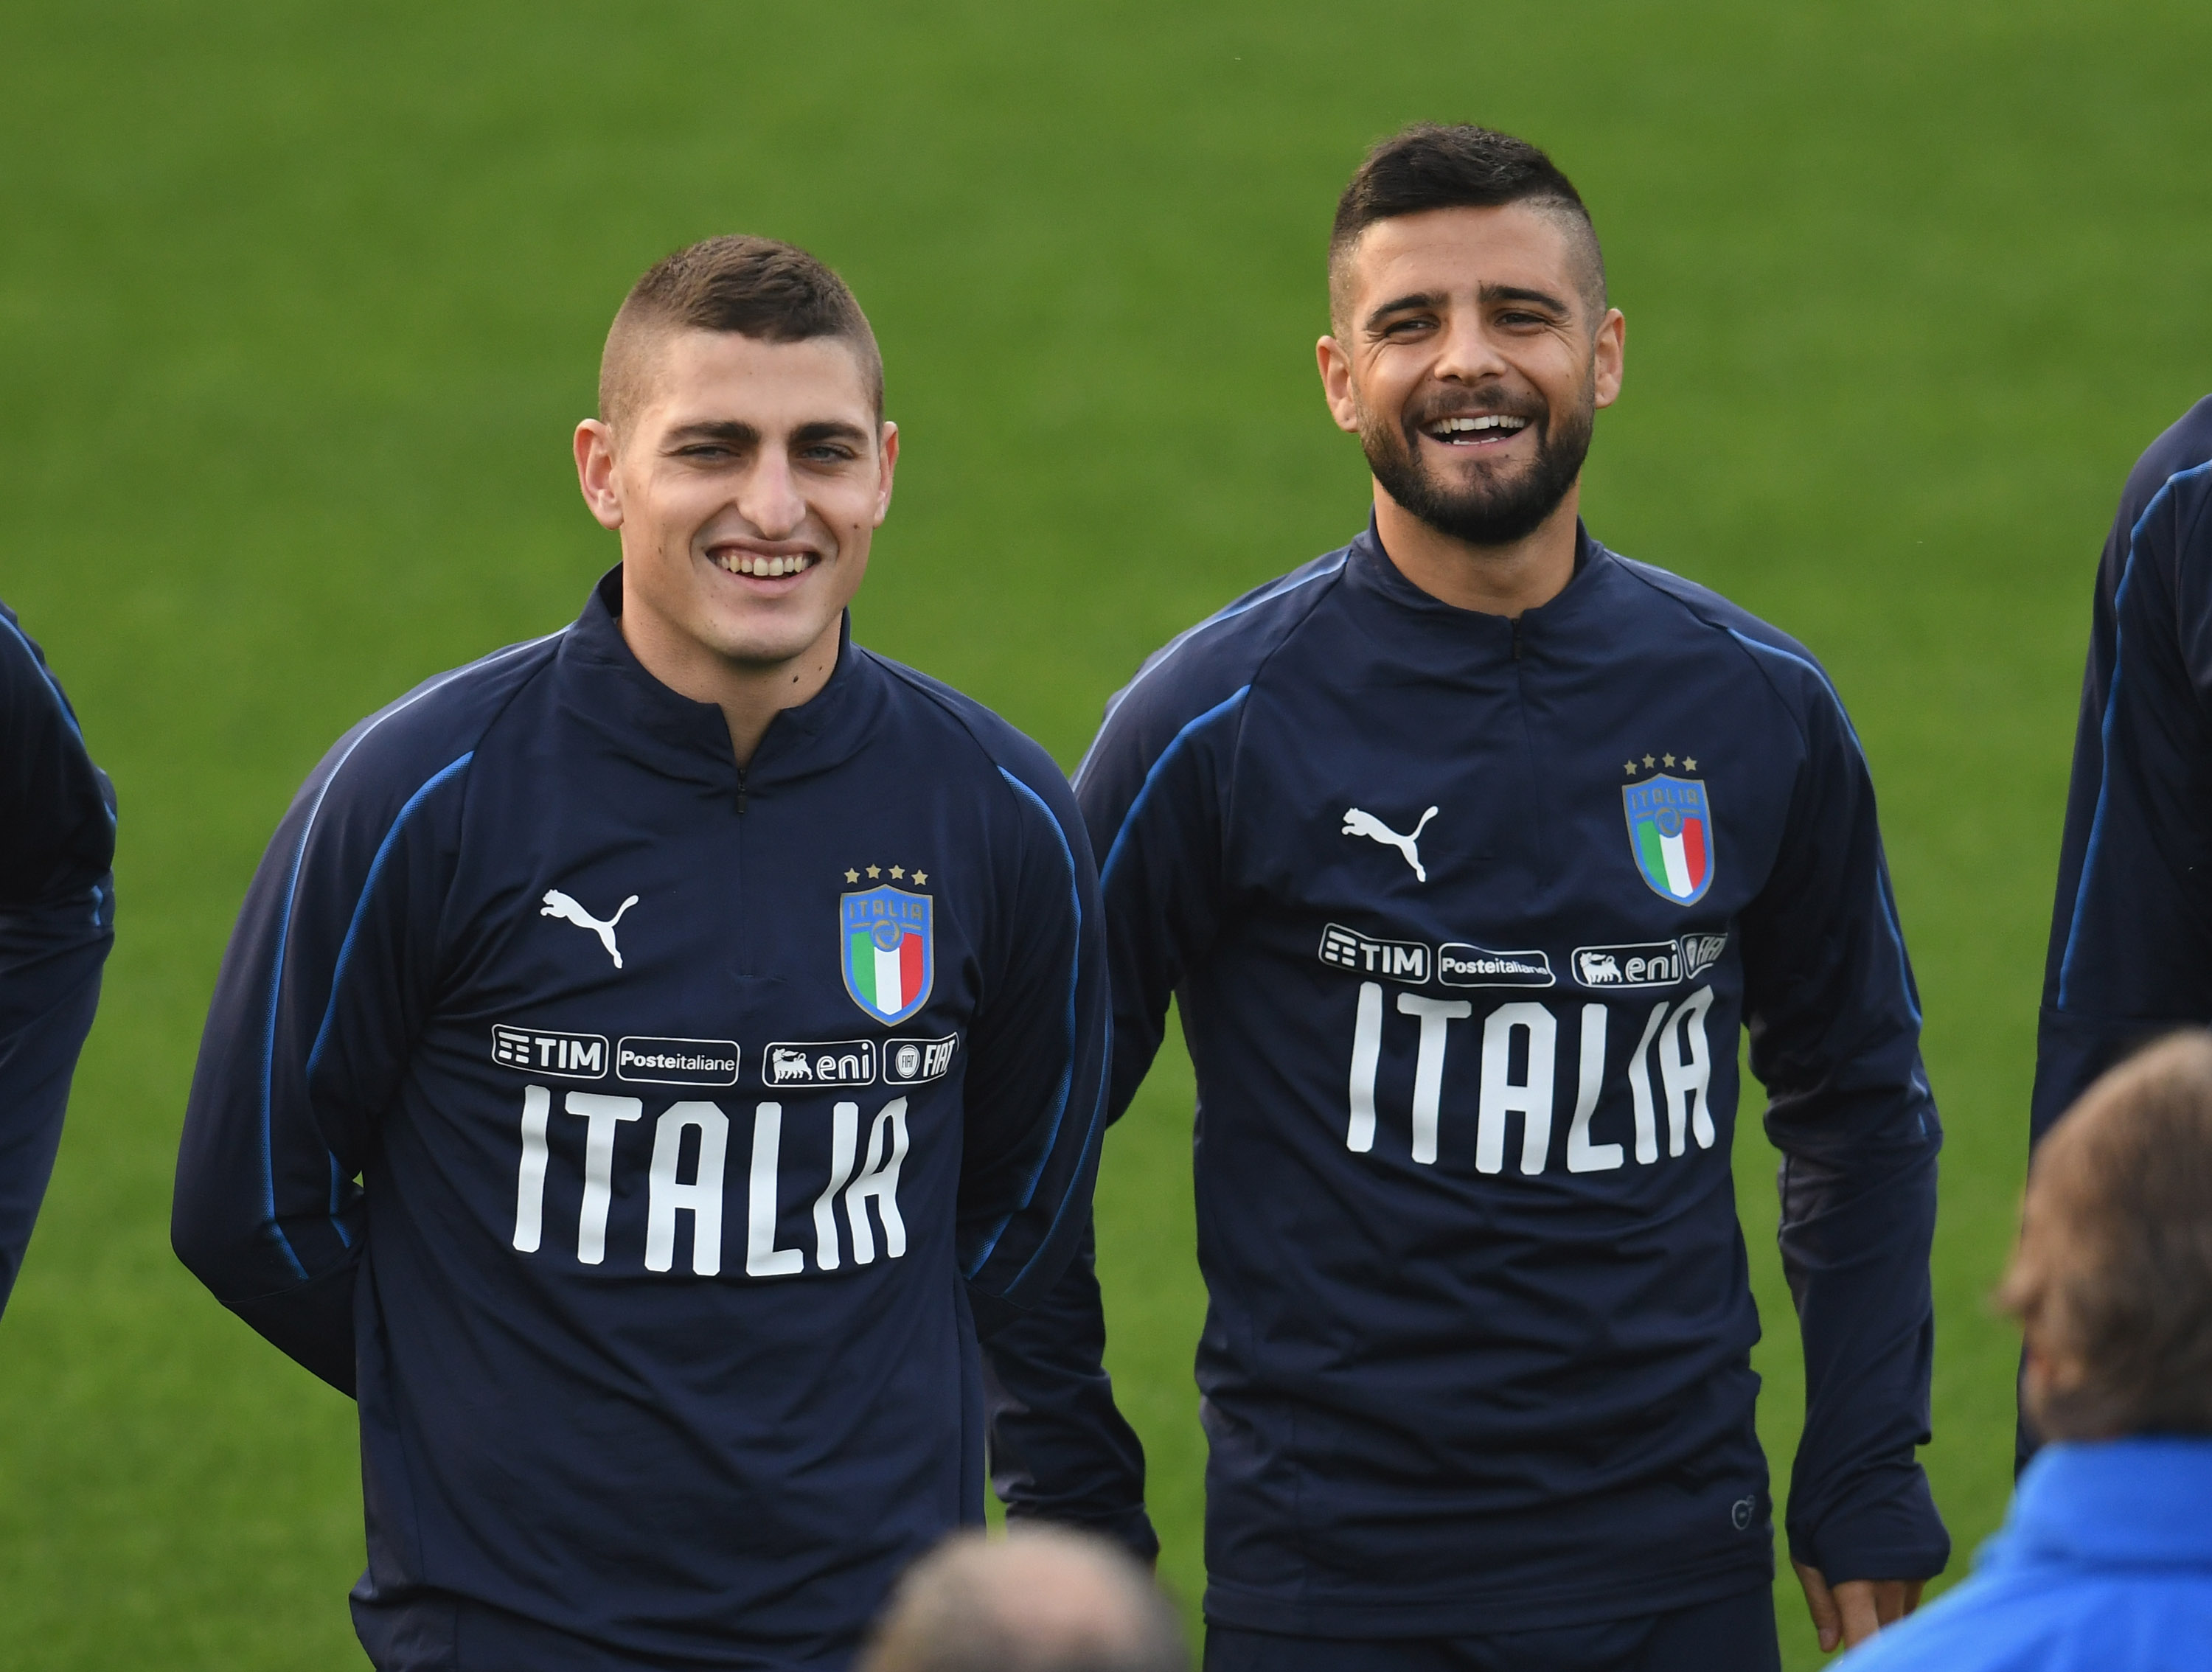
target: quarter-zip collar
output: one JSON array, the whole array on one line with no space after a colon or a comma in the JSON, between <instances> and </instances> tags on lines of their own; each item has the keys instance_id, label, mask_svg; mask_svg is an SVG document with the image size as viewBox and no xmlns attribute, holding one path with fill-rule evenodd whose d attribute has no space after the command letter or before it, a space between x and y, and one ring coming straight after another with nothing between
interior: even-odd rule
<instances>
[{"instance_id":1,"label":"quarter-zip collar","mask_svg":"<svg viewBox=\"0 0 2212 1672\"><path fill-rule=\"evenodd\" d=\"M2045 1560L2103 1567L2212 1567L2212 1437L2136 1437L2105 1442L2056 1444L2039 1452L2021 1477L2006 1525L1985 1549L1984 1560L1992 1567Z\"/></svg>"},{"instance_id":2,"label":"quarter-zip collar","mask_svg":"<svg viewBox=\"0 0 2212 1672\"><path fill-rule=\"evenodd\" d=\"M640 663L621 633L622 570L618 564L602 577L561 647L556 662L565 705L624 755L668 777L724 786L741 778L749 798L840 765L864 748L883 704L884 674L871 654L852 644L849 611L841 619L838 659L827 684L807 702L777 713L742 775L737 766L724 716L716 704L692 701L657 679Z\"/></svg>"},{"instance_id":3,"label":"quarter-zip collar","mask_svg":"<svg viewBox=\"0 0 2212 1672\"><path fill-rule=\"evenodd\" d=\"M1474 649L1513 661L1534 654L1547 641L1584 628L1593 613L1602 610L1620 579L1617 561L1577 521L1575 570L1565 587L1551 599L1514 617L1460 608L1429 594L1409 581L1389 556L1371 514L1369 525L1352 543L1345 566L1353 595L1378 630L1401 635L1410 630L1428 636L1462 656ZM1385 623L1379 617L1385 611L1391 618Z\"/></svg>"}]
</instances>

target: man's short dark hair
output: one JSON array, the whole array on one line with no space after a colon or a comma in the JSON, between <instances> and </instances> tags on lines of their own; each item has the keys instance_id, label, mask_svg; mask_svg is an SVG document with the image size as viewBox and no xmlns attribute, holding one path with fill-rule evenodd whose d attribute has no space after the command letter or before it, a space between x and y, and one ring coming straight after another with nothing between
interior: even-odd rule
<instances>
[{"instance_id":1,"label":"man's short dark hair","mask_svg":"<svg viewBox=\"0 0 2212 1672\"><path fill-rule=\"evenodd\" d=\"M2156 1044L2102 1077L2040 1143L2031 1174L2021 1241L1998 1299L2022 1320L2030 1344L2051 1373L2029 1379L2028 1417L2046 1439L2092 1439L2147 1433L2212 1434L2212 1033L2190 1031Z\"/></svg>"},{"instance_id":2,"label":"man's short dark hair","mask_svg":"<svg viewBox=\"0 0 2212 1672\"><path fill-rule=\"evenodd\" d=\"M686 329L732 333L773 344L832 337L847 343L859 360L877 417L881 420L884 399L884 368L873 331L848 287L835 271L802 248L769 238L731 234L709 238L678 251L654 264L634 285L615 317L603 355L599 392L599 418L617 429L633 415L642 392L651 352L666 334Z\"/></svg>"},{"instance_id":3,"label":"man's short dark hair","mask_svg":"<svg viewBox=\"0 0 2212 1672\"><path fill-rule=\"evenodd\" d=\"M1346 322L1350 257L1364 232L1376 222L1443 209L1525 204L1556 216L1576 246L1577 281L1594 328L1607 307L1602 252L1587 208L1573 184L1540 148L1514 137L1476 125L1418 123L1379 143L1371 149L1339 200L1328 249L1332 314L1340 325Z\"/></svg>"}]
</instances>

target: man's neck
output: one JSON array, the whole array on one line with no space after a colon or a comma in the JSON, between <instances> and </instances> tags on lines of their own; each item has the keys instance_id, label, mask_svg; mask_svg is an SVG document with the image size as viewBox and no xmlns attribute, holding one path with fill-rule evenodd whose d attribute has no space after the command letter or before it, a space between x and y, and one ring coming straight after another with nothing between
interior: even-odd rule
<instances>
[{"instance_id":1,"label":"man's neck","mask_svg":"<svg viewBox=\"0 0 2212 1672\"><path fill-rule=\"evenodd\" d=\"M1548 602L1566 587L1575 571L1579 489L1577 483L1540 526L1519 541L1496 546L1475 545L1443 533L1401 508L1378 483L1373 489L1377 531L1387 555L1407 581L1433 598L1459 609L1513 618Z\"/></svg>"},{"instance_id":2,"label":"man's neck","mask_svg":"<svg viewBox=\"0 0 2212 1672\"><path fill-rule=\"evenodd\" d=\"M747 767L777 714L808 702L825 687L836 666L842 638L842 617L799 655L781 663L752 666L732 663L641 610L625 610L619 623L624 641L648 674L685 697L720 708L738 768Z\"/></svg>"}]
</instances>

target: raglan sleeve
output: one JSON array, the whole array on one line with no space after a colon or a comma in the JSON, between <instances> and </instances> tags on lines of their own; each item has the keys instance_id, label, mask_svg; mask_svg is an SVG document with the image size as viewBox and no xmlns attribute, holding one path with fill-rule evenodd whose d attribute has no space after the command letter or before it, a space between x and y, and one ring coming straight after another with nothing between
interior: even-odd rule
<instances>
[{"instance_id":1,"label":"raglan sleeve","mask_svg":"<svg viewBox=\"0 0 2212 1672\"><path fill-rule=\"evenodd\" d=\"M185 1114L173 1207L173 1243L180 1258L224 1304L301 1365L349 1395L355 1389L354 1292L365 1218L359 1178L377 1146L380 1119L399 1088L436 982L440 918L453 873L470 753L375 733L374 720L342 739L293 800L254 875L220 969Z\"/></svg>"},{"instance_id":2,"label":"raglan sleeve","mask_svg":"<svg viewBox=\"0 0 2212 1672\"><path fill-rule=\"evenodd\" d=\"M1091 854L1066 781L1042 751L1024 750L997 768L1008 799L1012 860L1000 902L998 945L982 1007L973 1025L966 1078L966 1122L959 1216L960 1256L979 1321L985 1327L1043 1298L1074 1254L1087 1223L1104 1115L1109 1031L1104 932Z\"/></svg>"},{"instance_id":3,"label":"raglan sleeve","mask_svg":"<svg viewBox=\"0 0 2212 1672\"><path fill-rule=\"evenodd\" d=\"M2212 686L2212 484L2201 469L2149 489L2139 515L2124 501L2100 565L2042 998L2029 1134L2035 1143L2099 1075L2143 1042L2172 1028L2212 1022L2212 728L2204 695Z\"/></svg>"},{"instance_id":4,"label":"raglan sleeve","mask_svg":"<svg viewBox=\"0 0 2212 1672\"><path fill-rule=\"evenodd\" d=\"M1765 1131L1781 1153L1779 1248L1799 1317L1805 1362L1807 1408L1784 1519L1792 1558L1819 1569L1828 1582L1932 1578L1946 1566L1950 1545L1915 1451L1930 1438L1929 1394L1934 1329L1929 1268L1942 1131L1919 1051L1920 1008L1883 854L1870 773L1849 721L1824 675L1795 657L1789 659L1805 744L1777 866L1742 921L1751 1067L1768 1091Z\"/></svg>"},{"instance_id":5,"label":"raglan sleeve","mask_svg":"<svg viewBox=\"0 0 2212 1672\"><path fill-rule=\"evenodd\" d=\"M1076 779L1077 796L1100 865L1113 1008L1107 1115L1117 1119L1136 1093L1162 1041L1169 1002L1185 968L1211 938L1220 861L1218 771L1243 690L1224 703L1117 701ZM1106 1335L1088 1219L1076 1255L1047 1297L986 1339L993 1481L1011 1517L1079 1525L1115 1539L1146 1561L1159 1548L1145 1507L1145 1460L1140 1441L1116 1408L1103 1360Z\"/></svg>"},{"instance_id":6,"label":"raglan sleeve","mask_svg":"<svg viewBox=\"0 0 2212 1672\"><path fill-rule=\"evenodd\" d=\"M4 1307L25 1252L57 1153L72 1074L96 1009L102 967L112 942L115 802L112 785L88 755L76 714L36 645L23 634L12 612L0 605L0 792L8 815L0 824L0 1307Z\"/></svg>"}]
</instances>

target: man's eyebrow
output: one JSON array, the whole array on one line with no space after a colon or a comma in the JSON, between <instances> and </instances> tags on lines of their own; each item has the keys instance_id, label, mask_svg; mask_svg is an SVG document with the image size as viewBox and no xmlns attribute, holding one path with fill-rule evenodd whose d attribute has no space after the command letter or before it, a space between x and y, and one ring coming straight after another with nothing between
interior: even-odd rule
<instances>
[{"instance_id":1,"label":"man's eyebrow","mask_svg":"<svg viewBox=\"0 0 2212 1672\"><path fill-rule=\"evenodd\" d=\"M757 446L760 440L759 431L751 425L735 420L709 421L703 420L678 426L667 434L666 445L677 447L703 441L720 441L743 446Z\"/></svg>"},{"instance_id":2,"label":"man's eyebrow","mask_svg":"<svg viewBox=\"0 0 2212 1672\"><path fill-rule=\"evenodd\" d=\"M1566 301L1555 295L1532 289L1486 283L1478 287L1477 300L1486 302L1519 301L1536 304L1565 316L1571 316L1571 309Z\"/></svg>"},{"instance_id":3,"label":"man's eyebrow","mask_svg":"<svg viewBox=\"0 0 2212 1672\"><path fill-rule=\"evenodd\" d=\"M1432 308L1440 305L1444 299L1442 293L1425 291L1404 295L1378 305L1370 311L1364 321L1366 327L1372 329L1389 315L1414 309Z\"/></svg>"},{"instance_id":4,"label":"man's eyebrow","mask_svg":"<svg viewBox=\"0 0 2212 1672\"><path fill-rule=\"evenodd\" d=\"M870 439L870 432L861 426L842 420L820 420L798 426L792 433L793 444L802 446L812 445L829 441L847 441L864 442Z\"/></svg>"}]
</instances>

